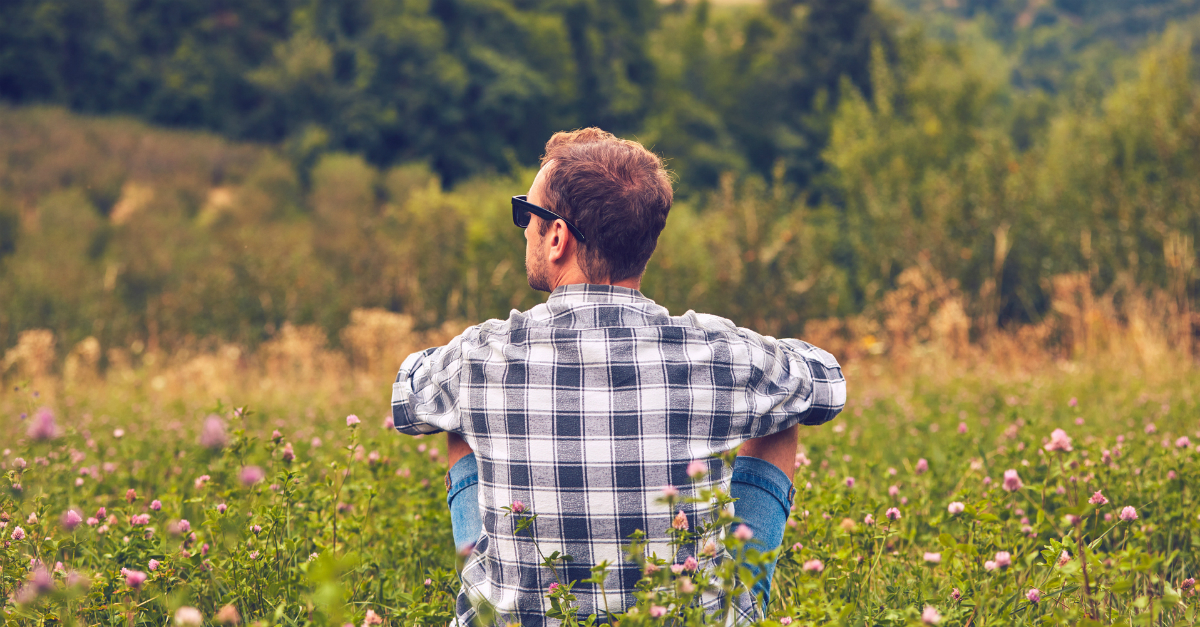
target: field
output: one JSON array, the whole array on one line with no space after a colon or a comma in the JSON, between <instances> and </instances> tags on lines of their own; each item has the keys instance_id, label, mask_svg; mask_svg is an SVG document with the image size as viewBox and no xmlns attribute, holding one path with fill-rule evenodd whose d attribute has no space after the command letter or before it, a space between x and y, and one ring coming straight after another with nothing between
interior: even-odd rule
<instances>
[{"instance_id":1,"label":"field","mask_svg":"<svg viewBox=\"0 0 1200 627\"><path fill-rule=\"evenodd\" d=\"M0 591L7 625L263 624L270 625L445 625L457 586L438 438L413 439L386 428L388 381L383 373L354 375L332 351L282 361L267 347L252 357L229 347L171 364L149 352L101 376L74 362L59 376L37 371L7 387L0 401L4 431ZM1200 377L1187 359L1167 354L1144 360L1132 354L1038 363L1015 370L923 360L899 368L891 360L866 358L846 365L851 401L837 421L802 432L802 455L797 457L797 499L776 578L769 625L1196 624L1199 602L1194 585L1200 545ZM696 584L733 585L734 570L707 575L663 568L651 575L639 609L621 618L622 625L702 623L682 609Z\"/></svg>"}]
</instances>

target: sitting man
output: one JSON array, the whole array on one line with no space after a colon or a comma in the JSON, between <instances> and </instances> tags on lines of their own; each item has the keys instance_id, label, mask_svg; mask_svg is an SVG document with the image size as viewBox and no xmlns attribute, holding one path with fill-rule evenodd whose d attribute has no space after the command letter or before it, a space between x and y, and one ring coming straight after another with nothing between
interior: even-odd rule
<instances>
[{"instance_id":1,"label":"sitting man","mask_svg":"<svg viewBox=\"0 0 1200 627\"><path fill-rule=\"evenodd\" d=\"M604 586L579 583L574 589L582 616L622 611L636 603L632 593L642 572L622 553L636 529L647 533L646 552L668 557L667 532L675 515L661 500L663 486L678 486L684 496L715 485L733 491L736 515L747 521L761 550L779 547L793 496L792 479L798 424L819 425L832 419L845 404L845 384L838 362L826 352L798 340L767 338L715 316L691 312L676 317L640 293L640 280L667 219L674 194L660 158L639 145L594 128L553 135L527 197L513 198L514 222L525 229L527 274L530 287L550 293L547 303L469 328L446 345L410 355L402 364L391 395L396 429L411 435L448 431L451 469L447 478L456 544L467 554L456 611L460 626L472 625L478 603L487 602L502 620L528 626L549 624L547 590L556 579L538 555L558 551L573 558L557 570L566 582L587 579L594 564L610 563ZM761 613L771 577L767 572L754 596L748 590L735 599L738 616L749 621ZM712 504L683 504L690 528L714 515ZM518 534L506 508L537 513L533 528ZM698 483L691 483L686 469L693 460L703 460L708 471ZM741 446L732 470L713 456ZM726 599L708 593L701 599L706 608L721 608ZM696 555L702 567L723 556Z\"/></svg>"}]
</instances>

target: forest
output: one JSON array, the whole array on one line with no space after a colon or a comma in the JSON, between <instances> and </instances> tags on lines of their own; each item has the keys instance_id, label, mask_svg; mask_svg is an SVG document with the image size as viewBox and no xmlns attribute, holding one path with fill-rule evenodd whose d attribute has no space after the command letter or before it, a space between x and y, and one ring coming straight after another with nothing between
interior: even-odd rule
<instances>
[{"instance_id":1,"label":"forest","mask_svg":"<svg viewBox=\"0 0 1200 627\"><path fill-rule=\"evenodd\" d=\"M52 328L63 351L90 336L106 346L137 342L170 347L208 338L257 345L288 323L323 327L334 344L354 309L379 308L413 316L419 328L497 316L539 302L521 274L521 235L507 220L507 198L528 188L543 142L556 130L595 125L641 141L665 156L676 178L677 202L644 285L647 294L673 309L709 310L770 333L794 335L857 318L854 335L883 336L888 311L913 290L938 294L917 309L956 311L970 340L1060 315L1067 300L1104 301L1116 317L1133 301L1170 318L1172 338L1192 340L1197 281L1195 242L1200 222L1200 81L1196 61L1199 3L1188 0L1125 2L782 0L746 3L561 0L397 0L242 2L139 0L15 0L0 9L0 342L11 347L24 329Z\"/></svg>"}]
</instances>

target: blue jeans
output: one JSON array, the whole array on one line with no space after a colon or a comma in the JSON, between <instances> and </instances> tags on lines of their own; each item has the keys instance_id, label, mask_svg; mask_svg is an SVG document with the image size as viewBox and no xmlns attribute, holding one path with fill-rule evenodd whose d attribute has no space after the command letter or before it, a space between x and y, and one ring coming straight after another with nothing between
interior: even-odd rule
<instances>
[{"instance_id":1,"label":"blue jeans","mask_svg":"<svg viewBox=\"0 0 1200 627\"><path fill-rule=\"evenodd\" d=\"M738 456L735 462L731 485L731 495L736 499L735 514L746 522L734 524L733 531L745 523L753 533L753 538L747 543L750 547L763 552L774 550L781 544L795 491L791 480L778 468L768 462L748 456ZM478 506L478 466L474 453L461 458L449 471L450 488L447 499L451 514L453 536L456 547L460 551L474 544L482 534L482 523ZM751 591L755 597L760 598L764 612L769 603L771 582L775 568L773 561ZM758 567L747 565L757 578L760 574Z\"/></svg>"}]
</instances>

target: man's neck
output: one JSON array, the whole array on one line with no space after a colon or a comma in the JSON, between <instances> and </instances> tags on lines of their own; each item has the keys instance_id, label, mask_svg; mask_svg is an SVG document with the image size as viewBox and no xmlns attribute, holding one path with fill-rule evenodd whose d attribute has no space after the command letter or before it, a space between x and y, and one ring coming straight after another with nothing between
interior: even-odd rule
<instances>
[{"instance_id":1,"label":"man's neck","mask_svg":"<svg viewBox=\"0 0 1200 627\"><path fill-rule=\"evenodd\" d=\"M604 285L609 285L627 288L636 290L640 290L641 276L637 276L617 281L600 280L594 281L588 280L578 268L579 267L575 267L561 274L556 281L552 282L550 291L553 292L556 288L564 285L581 284Z\"/></svg>"}]
</instances>

